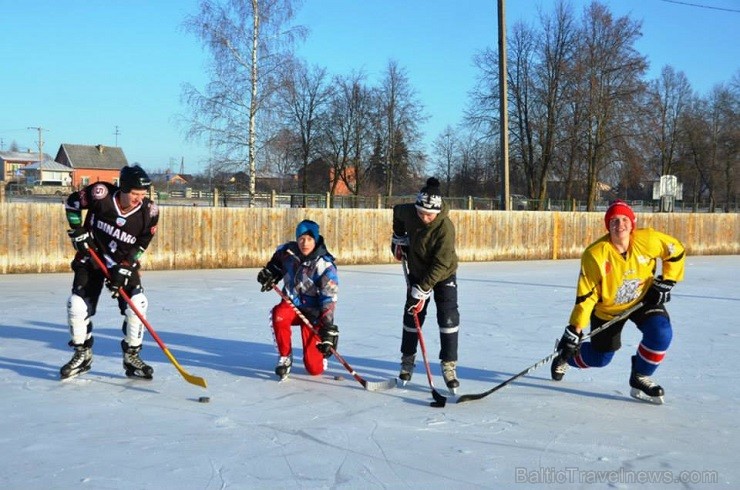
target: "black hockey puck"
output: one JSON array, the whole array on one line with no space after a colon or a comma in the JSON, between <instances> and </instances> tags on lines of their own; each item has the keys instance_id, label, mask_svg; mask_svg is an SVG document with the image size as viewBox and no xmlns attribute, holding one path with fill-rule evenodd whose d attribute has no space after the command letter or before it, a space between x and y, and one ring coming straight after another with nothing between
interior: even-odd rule
<instances>
[{"instance_id":1,"label":"black hockey puck","mask_svg":"<svg viewBox=\"0 0 740 490\"><path fill-rule=\"evenodd\" d=\"M433 401L434 402L430 402L430 407L441 408L445 407L446 403L445 402L441 402Z\"/></svg>"},{"instance_id":2,"label":"black hockey puck","mask_svg":"<svg viewBox=\"0 0 740 490\"><path fill-rule=\"evenodd\" d=\"M202 396L198 398L198 402L203 403L208 403L210 402L210 398L206 396Z\"/></svg>"}]
</instances>

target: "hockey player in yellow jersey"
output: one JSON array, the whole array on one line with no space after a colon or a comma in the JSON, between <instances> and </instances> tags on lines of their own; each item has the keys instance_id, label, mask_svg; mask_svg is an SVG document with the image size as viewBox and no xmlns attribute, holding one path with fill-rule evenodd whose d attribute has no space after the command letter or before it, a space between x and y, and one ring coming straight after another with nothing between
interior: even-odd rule
<instances>
[{"instance_id":1,"label":"hockey player in yellow jersey","mask_svg":"<svg viewBox=\"0 0 740 490\"><path fill-rule=\"evenodd\" d=\"M587 341L581 342L582 333L589 325L592 331L641 301L644 305L628 317L642 333L642 339L632 360L632 371L629 381L632 397L659 404L663 402L664 390L650 378L663 360L672 339L672 325L664 304L670 301L672 287L684 277L685 252L683 245L676 238L649 228L637 229L635 214L626 202L618 200L610 205L605 214L605 223L608 233L586 248L581 257L581 268L577 285L576 301L567 326L557 348L559 352L551 366L552 379L561 381L569 365L583 369L607 366L621 345L621 332L627 320L620 321L593 336ZM659 261L661 266L661 274L655 277Z\"/></svg>"}]
</instances>

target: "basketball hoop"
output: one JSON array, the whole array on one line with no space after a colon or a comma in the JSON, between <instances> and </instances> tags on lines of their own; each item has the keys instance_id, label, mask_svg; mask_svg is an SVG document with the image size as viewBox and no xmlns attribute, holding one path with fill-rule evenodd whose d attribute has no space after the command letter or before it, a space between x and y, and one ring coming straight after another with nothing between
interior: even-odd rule
<instances>
[{"instance_id":1,"label":"basketball hoop","mask_svg":"<svg viewBox=\"0 0 740 490\"><path fill-rule=\"evenodd\" d=\"M660 212L673 212L675 200L682 200L682 186L675 175L662 175L659 182L654 182L653 189L653 200L660 200Z\"/></svg>"}]
</instances>

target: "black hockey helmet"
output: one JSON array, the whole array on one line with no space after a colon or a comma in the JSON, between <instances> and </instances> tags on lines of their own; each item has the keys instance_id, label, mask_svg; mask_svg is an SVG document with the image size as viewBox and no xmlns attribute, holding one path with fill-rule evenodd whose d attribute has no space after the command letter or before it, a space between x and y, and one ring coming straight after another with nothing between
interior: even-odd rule
<instances>
[{"instance_id":1,"label":"black hockey helmet","mask_svg":"<svg viewBox=\"0 0 740 490\"><path fill-rule=\"evenodd\" d=\"M127 193L133 189L144 190L148 190L151 185L151 180L145 171L138 165L126 166L121 169L119 180L119 186L122 192Z\"/></svg>"}]
</instances>

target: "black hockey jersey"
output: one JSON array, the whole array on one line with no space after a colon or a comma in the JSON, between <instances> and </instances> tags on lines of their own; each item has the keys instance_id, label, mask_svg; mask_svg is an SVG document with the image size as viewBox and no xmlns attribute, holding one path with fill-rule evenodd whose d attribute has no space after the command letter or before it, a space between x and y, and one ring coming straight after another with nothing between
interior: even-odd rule
<instances>
[{"instance_id":1,"label":"black hockey jersey","mask_svg":"<svg viewBox=\"0 0 740 490\"><path fill-rule=\"evenodd\" d=\"M144 199L140 205L129 211L122 212L114 196L121 191L118 187L106 182L98 182L71 194L67 199L65 205L67 219L72 229L82 226L90 232L100 251L117 263L127 262L133 265L148 247L157 229L159 215L157 205L148 198ZM83 223L82 222L82 210L88 210Z\"/></svg>"}]
</instances>

